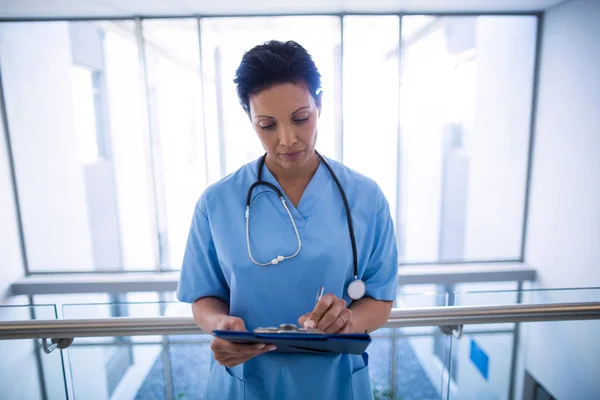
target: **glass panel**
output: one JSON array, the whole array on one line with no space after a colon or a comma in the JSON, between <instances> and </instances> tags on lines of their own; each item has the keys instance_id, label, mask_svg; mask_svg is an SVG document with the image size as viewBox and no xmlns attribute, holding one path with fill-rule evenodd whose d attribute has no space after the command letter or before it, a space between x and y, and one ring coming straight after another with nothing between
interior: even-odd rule
<instances>
[{"instance_id":1,"label":"glass panel","mask_svg":"<svg viewBox=\"0 0 600 400\"><path fill-rule=\"evenodd\" d=\"M455 300L457 305L490 305L533 304L568 303L593 302L600 302L600 288L591 287L587 288L580 288L532 289L525 289L520 291L508 289L504 290L474 290L473 285L469 285L463 284L461 288L454 294Z\"/></svg>"},{"instance_id":2,"label":"glass panel","mask_svg":"<svg viewBox=\"0 0 600 400\"><path fill-rule=\"evenodd\" d=\"M452 349L453 369L449 399L470 399L474 398L505 399L513 398L526 400L571 398L584 399L595 399L600 393L600 385L597 378L597 372L600 368L600 346L597 340L597 333L600 328L600 321L586 321L531 322L519 324L519 337L518 348L514 344L514 334L468 333L459 339L453 338ZM536 393L544 392L551 397L537 397ZM513 386L513 397L509 394Z\"/></svg>"},{"instance_id":3,"label":"glass panel","mask_svg":"<svg viewBox=\"0 0 600 400\"><path fill-rule=\"evenodd\" d=\"M443 306L448 305L448 293L439 290L439 285L411 285L407 286L399 286L397 292L395 308L417 308Z\"/></svg>"},{"instance_id":4,"label":"glass panel","mask_svg":"<svg viewBox=\"0 0 600 400\"><path fill-rule=\"evenodd\" d=\"M402 262L420 262L517 259L521 253L526 171L527 166L537 22L535 16L500 16L460 17L404 16L402 21L400 117L401 132L400 145L399 232Z\"/></svg>"},{"instance_id":5,"label":"glass panel","mask_svg":"<svg viewBox=\"0 0 600 400\"><path fill-rule=\"evenodd\" d=\"M67 389L62 350L56 349L49 354L44 353L41 340L22 339L20 340L0 340L0 351L2 358L0 365L0 391L2 398L11 399L67 399ZM18 305L12 306L0 306L0 321L5 322L36 320L56 320L56 308L52 305L42 305L36 306Z\"/></svg>"},{"instance_id":6,"label":"glass panel","mask_svg":"<svg viewBox=\"0 0 600 400\"><path fill-rule=\"evenodd\" d=\"M394 16L350 16L344 18L343 85L343 125L344 129L343 144L343 160L346 165L370 177L378 183L389 202L392 218L396 220L398 145L399 60L398 56L399 40L399 18Z\"/></svg>"},{"instance_id":7,"label":"glass panel","mask_svg":"<svg viewBox=\"0 0 600 400\"><path fill-rule=\"evenodd\" d=\"M70 370L72 375L72 390L76 399L131 399L168 398L167 391L172 390L175 399L197 397L181 397L179 393L186 393L190 385L198 385L196 381L187 378L191 372L181 377L181 370L185 365L183 359L166 356L173 351L165 336L154 335L152 336L119 337L77 338L68 350ZM154 301L159 295L151 293L131 293L126 296L112 296L113 300L123 299L123 302L115 301L107 303L63 304L63 316L68 319L126 317L155 317L163 315L174 316L191 316L189 305L176 302L160 302ZM188 343L206 342L207 335L184 335L175 337ZM208 373L195 377L204 382ZM137 302L125 302L129 300L141 300ZM89 376L96 377L90 381Z\"/></svg>"},{"instance_id":8,"label":"glass panel","mask_svg":"<svg viewBox=\"0 0 600 400\"><path fill-rule=\"evenodd\" d=\"M323 96L322 111L319 123L319 135L317 149L327 156L335 159L335 132L339 126L336 120L336 79L340 79L337 73L340 47L340 25L338 17L280 17L252 18L211 18L202 21L202 45L205 86L205 94L207 101L207 140L211 149L217 148L210 144L218 142L219 134L223 139L224 170L219 166L221 161L213 157L210 162L209 169L217 169L219 175L211 174L210 180L214 181L224 174L233 172L244 164L259 157L263 153L263 149L238 100L233 79L244 52L259 44L269 40L294 40L306 48L313 58L322 76ZM215 103L211 111L208 99Z\"/></svg>"},{"instance_id":9,"label":"glass panel","mask_svg":"<svg viewBox=\"0 0 600 400\"><path fill-rule=\"evenodd\" d=\"M515 391L517 398L530 399L535 397L529 397L527 393L538 393L539 399L597 399L600 395L600 382L597 375L600 370L600 344L598 340L598 333L600 329L600 320L592 321L567 321L521 324L521 329L518 359L515 382ZM552 397L540 397L544 391ZM600 301L598 296L595 301Z\"/></svg>"},{"instance_id":10,"label":"glass panel","mask_svg":"<svg viewBox=\"0 0 600 400\"><path fill-rule=\"evenodd\" d=\"M161 296L157 293L145 292L114 295L110 295L106 294L101 297L88 297L89 302L85 302L84 297L79 297L80 303L64 303L62 306L63 318L68 319L78 319L101 318L123 317L146 318L164 316L171 316L192 317L190 304L173 301L160 301ZM161 336L149 336L145 335L136 337L132 340L146 342L156 342L161 340ZM78 339L84 341L89 339L83 338Z\"/></svg>"},{"instance_id":11,"label":"glass panel","mask_svg":"<svg viewBox=\"0 0 600 400\"><path fill-rule=\"evenodd\" d=\"M197 19L159 20L143 20L143 32L147 73L148 102L150 113L150 126L153 142L154 175L158 201L157 207L160 239L161 263L164 269L178 269L182 260L193 209L207 183L207 149L205 144L202 105L202 94Z\"/></svg>"},{"instance_id":12,"label":"glass panel","mask_svg":"<svg viewBox=\"0 0 600 400\"><path fill-rule=\"evenodd\" d=\"M444 382L444 373L447 369L447 363L450 355L449 350L450 338L436 328L429 333L423 335L420 329L414 328L405 328L397 333L395 340L395 396L389 399L440 399L443 392L442 386Z\"/></svg>"},{"instance_id":13,"label":"glass panel","mask_svg":"<svg viewBox=\"0 0 600 400\"><path fill-rule=\"evenodd\" d=\"M173 399L182 400L202 399L205 394L205 390L210 371L210 361L212 358L212 352L210 349L210 341L213 337L206 335L190 337L184 342L178 339L175 343L169 344L169 353L171 370L173 391ZM162 360L156 363L152 368L159 370ZM140 397L141 400L148 397Z\"/></svg>"},{"instance_id":14,"label":"glass panel","mask_svg":"<svg viewBox=\"0 0 600 400\"><path fill-rule=\"evenodd\" d=\"M511 398L528 400L540 398L596 398L600 392L600 386L597 379L597 372L600 368L600 346L597 342L597 333L600 328L600 321L584 321L533 322L516 324L493 324L465 326L462 339L452 339L452 364L450 398L462 399L479 398L507 399ZM600 287L579 289L530 289L521 292L520 301L525 304L600 302ZM454 293L456 303L460 305L503 305L519 303L518 290ZM553 397L536 397L535 391L544 392Z\"/></svg>"},{"instance_id":15,"label":"glass panel","mask_svg":"<svg viewBox=\"0 0 600 400\"><path fill-rule=\"evenodd\" d=\"M450 336L452 343L452 358L448 399L471 399L475 398L488 399L508 399L510 383L514 333L466 333L460 339Z\"/></svg>"},{"instance_id":16,"label":"glass panel","mask_svg":"<svg viewBox=\"0 0 600 400\"><path fill-rule=\"evenodd\" d=\"M372 387L375 399L385 399L391 391L391 360L393 356L392 347L393 340L388 329L375 332L375 335L372 335L373 339L367 350L369 357L369 370Z\"/></svg>"},{"instance_id":17,"label":"glass panel","mask_svg":"<svg viewBox=\"0 0 600 400\"><path fill-rule=\"evenodd\" d=\"M393 385L395 397L388 397L395 399L440 399L442 393L446 393L442 386L448 381L443 378L447 373L450 356L450 338L443 333L439 327L432 326L430 327L409 327L392 329L391 334L394 340L394 346L391 351L395 356L395 362L392 373L394 377ZM394 308L404 309L421 308L428 308L448 305L449 296L446 292L436 293L438 287L434 285L400 286Z\"/></svg>"},{"instance_id":18,"label":"glass panel","mask_svg":"<svg viewBox=\"0 0 600 400\"><path fill-rule=\"evenodd\" d=\"M98 399L109 399L110 376L119 376L119 380L113 383L113 398L163 398L167 390L172 390L174 399L202 398L204 392L211 358L210 343L212 336L200 334L196 335L146 336L123 338L79 338L69 349L70 366L73 373L73 389L77 398L94 393L100 393ZM437 327L427 328L380 329L372 334L373 340L368 349L370 357L370 374L375 399L430 399L439 398L443 360L448 360L449 340ZM177 302L140 302L133 303L91 304L65 304L63 308L64 318L110 317L118 307L121 314L136 317L163 315L191 316L190 305ZM436 303L436 294L416 299L418 295L413 295L412 304ZM93 387L84 379L92 372L100 377ZM115 360L117 356L121 353L121 368ZM442 343L442 348L436 349L435 339ZM446 293L439 297L445 299Z\"/></svg>"},{"instance_id":19,"label":"glass panel","mask_svg":"<svg viewBox=\"0 0 600 400\"><path fill-rule=\"evenodd\" d=\"M166 398L164 369L161 365L153 367L162 356L162 342L138 342L131 337L112 337L81 340L76 339L68 350L68 354L72 379L72 389L75 399L103 399Z\"/></svg>"},{"instance_id":20,"label":"glass panel","mask_svg":"<svg viewBox=\"0 0 600 400\"><path fill-rule=\"evenodd\" d=\"M148 164L150 148L146 128L147 110L143 93L139 54L135 27L133 21L95 21L91 22L36 22L0 24L3 84L25 237L31 272L60 271L106 271L154 269L158 258L151 171Z\"/></svg>"}]
</instances>

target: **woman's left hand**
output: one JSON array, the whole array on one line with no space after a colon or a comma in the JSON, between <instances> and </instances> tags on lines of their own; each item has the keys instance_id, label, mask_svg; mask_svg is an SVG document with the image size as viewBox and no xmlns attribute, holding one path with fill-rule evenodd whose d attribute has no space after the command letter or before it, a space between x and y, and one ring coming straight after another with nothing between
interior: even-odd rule
<instances>
[{"instance_id":1,"label":"woman's left hand","mask_svg":"<svg viewBox=\"0 0 600 400\"><path fill-rule=\"evenodd\" d=\"M329 334L336 333L354 333L354 329L352 321L352 311L346 308L346 302L332 294L327 294L321 298L312 311L301 316L298 320L299 326L306 328L315 328Z\"/></svg>"}]
</instances>

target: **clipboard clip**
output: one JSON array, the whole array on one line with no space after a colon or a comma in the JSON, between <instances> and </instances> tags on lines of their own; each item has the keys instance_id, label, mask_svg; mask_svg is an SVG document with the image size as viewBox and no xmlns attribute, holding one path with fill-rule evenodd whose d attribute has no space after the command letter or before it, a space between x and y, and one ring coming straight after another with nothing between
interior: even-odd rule
<instances>
[{"instance_id":1,"label":"clipboard clip","mask_svg":"<svg viewBox=\"0 0 600 400\"><path fill-rule=\"evenodd\" d=\"M299 327L294 324L282 324L278 327L260 327L254 330L254 333L295 333L318 334L323 334L324 332L320 330L312 328L305 328Z\"/></svg>"}]
</instances>

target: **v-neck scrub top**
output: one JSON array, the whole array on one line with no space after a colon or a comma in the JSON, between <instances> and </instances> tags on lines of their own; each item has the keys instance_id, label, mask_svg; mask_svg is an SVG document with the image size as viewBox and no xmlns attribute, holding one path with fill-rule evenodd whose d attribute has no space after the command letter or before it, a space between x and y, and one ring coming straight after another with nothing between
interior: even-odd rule
<instances>
[{"instance_id":1,"label":"v-neck scrub top","mask_svg":"<svg viewBox=\"0 0 600 400\"><path fill-rule=\"evenodd\" d=\"M352 301L346 294L347 285L354 280L352 249L342 197L333 179L321 162L296 208L286 199L303 244L298 255L277 265L259 266L252 262L247 252L245 218L246 198L249 187L257 180L258 159L246 165L206 189L196 204L183 261L177 293L179 301L192 303L202 297L216 297L229 304L230 315L241 318L248 330L288 323L297 324L298 318L314 308L316 294L320 286L346 301L349 308ZM221 366L212 358L205 395L205 399L369 399L373 397L369 376L368 355L318 355L269 352L232 368ZM345 191L353 220L358 256L358 277L366 283L366 297L393 302L396 293L398 257L394 229L387 201L378 185L372 180L335 161L327 159ZM278 255L289 256L297 251L297 239L289 217L275 192L262 185L254 189L250 211L249 234L253 257L258 262L268 262ZM263 180L271 183L284 192L268 168L263 166Z\"/></svg>"}]
</instances>

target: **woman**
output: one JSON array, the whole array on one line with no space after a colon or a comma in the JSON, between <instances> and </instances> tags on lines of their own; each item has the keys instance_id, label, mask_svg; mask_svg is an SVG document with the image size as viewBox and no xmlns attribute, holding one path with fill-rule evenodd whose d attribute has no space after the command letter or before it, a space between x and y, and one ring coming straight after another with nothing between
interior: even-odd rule
<instances>
[{"instance_id":1,"label":"woman","mask_svg":"<svg viewBox=\"0 0 600 400\"><path fill-rule=\"evenodd\" d=\"M319 329L327 333L362 333L375 331L387 321L396 292L398 258L392 221L386 199L376 183L338 163L321 157L315 150L317 138L317 121L321 111L320 75L310 55L297 43L271 41L250 50L243 57L235 80L239 99L267 153L206 189L196 205L183 263L177 295L181 301L192 303L194 319L203 331L224 330L251 330L288 323ZM215 337L210 345L214 354L206 395L209 399L366 399L372 398L367 355L324 355L277 353L272 345L233 344ZM358 278L366 285L366 293L358 301L350 298L347 287ZM357 272L350 233L353 227L355 239ZM326 293L315 305L315 296L321 286ZM352 220L348 223L344 195ZM286 202L283 206L276 190L281 192ZM251 206L245 218L248 200ZM267 182L252 187L256 181Z\"/></svg>"}]
</instances>

